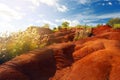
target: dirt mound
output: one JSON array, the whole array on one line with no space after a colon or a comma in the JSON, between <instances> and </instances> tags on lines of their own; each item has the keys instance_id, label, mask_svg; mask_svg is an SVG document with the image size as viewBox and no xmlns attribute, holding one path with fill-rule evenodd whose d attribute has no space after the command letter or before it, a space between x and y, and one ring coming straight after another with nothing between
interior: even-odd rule
<instances>
[{"instance_id":1,"label":"dirt mound","mask_svg":"<svg viewBox=\"0 0 120 80\"><path fill-rule=\"evenodd\" d=\"M73 54L74 60L78 60L93 52L99 50L104 49L105 48L103 42L98 40L96 41L97 40L93 41L89 41L80 46L76 46L77 49L76 50Z\"/></svg>"},{"instance_id":2,"label":"dirt mound","mask_svg":"<svg viewBox=\"0 0 120 80\"><path fill-rule=\"evenodd\" d=\"M109 32L101 34L100 34L96 36L84 39L74 42L76 46L75 49L75 51L73 53L73 58L74 60L73 65L66 68L60 69L62 70L57 70L55 75L51 80L83 80L109 80L107 79L114 80L119 80L119 72L120 68L118 66L120 63L120 38L119 36L120 32Z\"/></svg>"},{"instance_id":3,"label":"dirt mound","mask_svg":"<svg viewBox=\"0 0 120 80\"><path fill-rule=\"evenodd\" d=\"M98 39L100 40L90 41L89 41L83 44L82 47L73 53L73 58L74 56L75 61L71 67L69 68L65 68L60 71L57 71L55 75L52 80L64 80L62 79L69 80L109 80L107 79L114 80L118 80L119 78L118 74L116 74L116 72L119 73L119 69L120 70L118 66L120 61L120 53L119 55L120 49L120 41L116 40ZM117 59L116 61L116 57L118 57ZM114 73L113 71L114 68ZM64 76L59 76L62 75ZM117 67L117 71L116 69ZM68 73L65 73L66 72Z\"/></svg>"},{"instance_id":4,"label":"dirt mound","mask_svg":"<svg viewBox=\"0 0 120 80\"><path fill-rule=\"evenodd\" d=\"M0 66L0 80L9 80L7 79L12 80L47 80L54 75L57 69L59 70L68 66L71 66L72 62L73 64L73 59L72 54L74 50L74 47L75 45L71 43L64 43L60 44L56 44L52 45L45 49L38 49L22 55L15 58L10 61L5 63Z\"/></svg>"},{"instance_id":5,"label":"dirt mound","mask_svg":"<svg viewBox=\"0 0 120 80\"><path fill-rule=\"evenodd\" d=\"M74 31L70 30L65 30L67 31L61 31L63 32L59 31L49 35L48 44L59 43L71 41L73 41L74 37Z\"/></svg>"},{"instance_id":6,"label":"dirt mound","mask_svg":"<svg viewBox=\"0 0 120 80\"><path fill-rule=\"evenodd\" d=\"M90 37L76 41L72 42L65 42L67 41L73 41L74 31L70 31L64 30L66 31L57 32L54 34L50 34L51 38L49 40L54 42L56 43L49 46L48 46L44 49L39 49L32 51L31 51L26 54L21 55L13 59L12 60L1 65L0 66L0 80L120 80L120 75L119 77L120 71L120 34L119 30L115 31L111 31L113 30L108 26L103 26L105 27L99 27L93 30L95 36ZM58 42L64 42L64 43L55 44ZM101 30L103 31L99 31L99 29Z\"/></svg>"},{"instance_id":7,"label":"dirt mound","mask_svg":"<svg viewBox=\"0 0 120 80\"><path fill-rule=\"evenodd\" d=\"M48 28L41 27L33 26L32 27L28 27L26 31L34 32L38 32L40 35L45 34L50 34L54 32Z\"/></svg>"},{"instance_id":8,"label":"dirt mound","mask_svg":"<svg viewBox=\"0 0 120 80\"><path fill-rule=\"evenodd\" d=\"M92 33L93 35L97 35L109 32L120 32L120 29L115 29L111 27L113 26L106 25L103 25L99 26L95 28L92 29Z\"/></svg>"},{"instance_id":9,"label":"dirt mound","mask_svg":"<svg viewBox=\"0 0 120 80\"><path fill-rule=\"evenodd\" d=\"M96 51L96 48L95 51L90 52L85 56L84 57L84 58L79 57L78 61L75 62L72 67L73 67L71 72L68 79L67 77L67 80L109 80L107 79L114 80L119 80L118 76L119 75L115 73L118 72L119 72L118 63L119 63L120 59L120 53L119 55L120 49L120 41L112 40L97 40L97 42L104 44L104 48L100 49ZM86 43L90 45L87 46L86 44L86 47L91 46L91 49L94 48L95 45L92 45L92 46L88 43ZM117 68L118 70L118 71L114 70L117 71L113 73L112 70L114 69ZM119 59L116 60L116 57L118 57ZM78 53L80 57L80 55L82 54ZM113 78L115 77L117 76L117 78ZM115 74L117 75L112 75ZM85 54L84 52L83 54Z\"/></svg>"},{"instance_id":10,"label":"dirt mound","mask_svg":"<svg viewBox=\"0 0 120 80\"><path fill-rule=\"evenodd\" d=\"M15 58L12 60L0 66L0 80L48 80L49 78L49 77L53 76L56 70L55 59L53 55L53 50L47 49L40 49L42 50L37 50L27 53L29 54L24 54Z\"/></svg>"},{"instance_id":11,"label":"dirt mound","mask_svg":"<svg viewBox=\"0 0 120 80\"><path fill-rule=\"evenodd\" d=\"M100 26L99 26L95 28L94 27L92 31L93 35L101 34L106 32L110 32L110 31L112 27L108 25L102 25Z\"/></svg>"},{"instance_id":12,"label":"dirt mound","mask_svg":"<svg viewBox=\"0 0 120 80\"><path fill-rule=\"evenodd\" d=\"M93 41L98 39L102 39L115 40L120 40L120 34L119 36L120 32L108 32L94 36L83 39L81 39L77 41L74 42L76 45L79 44L82 44L88 41ZM78 46L79 46L80 45L78 45Z\"/></svg>"},{"instance_id":13,"label":"dirt mound","mask_svg":"<svg viewBox=\"0 0 120 80\"><path fill-rule=\"evenodd\" d=\"M56 60L56 63L57 69L61 69L67 67L67 66L71 66L72 62L73 64L73 59L72 54L74 51L74 47L76 46L72 43L60 43L62 44L57 44L49 46L50 49L53 49L54 53L54 56Z\"/></svg>"}]
</instances>

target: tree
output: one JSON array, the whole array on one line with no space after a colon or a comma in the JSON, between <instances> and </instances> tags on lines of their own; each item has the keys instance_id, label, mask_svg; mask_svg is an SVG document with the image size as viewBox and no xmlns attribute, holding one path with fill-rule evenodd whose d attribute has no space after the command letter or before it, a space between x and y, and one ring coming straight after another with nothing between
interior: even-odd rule
<instances>
[{"instance_id":1,"label":"tree","mask_svg":"<svg viewBox=\"0 0 120 80\"><path fill-rule=\"evenodd\" d=\"M120 18L114 18L110 19L107 23L107 25L109 25L114 27L115 24L120 24Z\"/></svg>"},{"instance_id":2,"label":"tree","mask_svg":"<svg viewBox=\"0 0 120 80\"><path fill-rule=\"evenodd\" d=\"M68 28L69 26L69 22L66 21L62 23L62 28Z\"/></svg>"},{"instance_id":3,"label":"tree","mask_svg":"<svg viewBox=\"0 0 120 80\"><path fill-rule=\"evenodd\" d=\"M57 28L55 27L54 26L53 31L57 31Z\"/></svg>"},{"instance_id":4,"label":"tree","mask_svg":"<svg viewBox=\"0 0 120 80\"><path fill-rule=\"evenodd\" d=\"M53 30L56 30L58 28L54 27Z\"/></svg>"}]
</instances>

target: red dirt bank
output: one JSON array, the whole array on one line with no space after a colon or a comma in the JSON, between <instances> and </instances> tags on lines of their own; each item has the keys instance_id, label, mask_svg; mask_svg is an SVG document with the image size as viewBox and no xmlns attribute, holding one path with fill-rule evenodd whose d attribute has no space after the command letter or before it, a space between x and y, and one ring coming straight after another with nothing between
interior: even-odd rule
<instances>
[{"instance_id":1,"label":"red dirt bank","mask_svg":"<svg viewBox=\"0 0 120 80\"><path fill-rule=\"evenodd\" d=\"M62 41L67 43L62 43L56 44L49 46L44 49L38 49L22 55L15 58L5 63L0 66L0 80L120 80L120 34L120 30L113 30L111 27L107 26L100 26L102 27L94 28L93 31L94 36L92 37L87 38L72 42L66 42L70 37L73 38L74 30L73 32L70 31L66 32L58 33L50 36L61 36L66 38L66 41ZM70 32L72 36L66 37L64 37L70 35ZM60 40L62 39L57 39Z\"/></svg>"}]
</instances>

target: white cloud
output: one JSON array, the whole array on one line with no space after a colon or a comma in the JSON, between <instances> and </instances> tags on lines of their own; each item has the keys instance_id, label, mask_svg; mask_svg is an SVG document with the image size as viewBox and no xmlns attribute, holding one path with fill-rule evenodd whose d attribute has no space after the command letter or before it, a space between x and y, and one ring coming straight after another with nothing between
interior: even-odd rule
<instances>
[{"instance_id":1,"label":"white cloud","mask_svg":"<svg viewBox=\"0 0 120 80\"><path fill-rule=\"evenodd\" d=\"M110 1L108 0L103 0L106 1Z\"/></svg>"},{"instance_id":2,"label":"white cloud","mask_svg":"<svg viewBox=\"0 0 120 80\"><path fill-rule=\"evenodd\" d=\"M58 5L57 8L58 11L63 12L65 12L69 9L64 5Z\"/></svg>"},{"instance_id":3,"label":"white cloud","mask_svg":"<svg viewBox=\"0 0 120 80\"><path fill-rule=\"evenodd\" d=\"M80 24L82 25L89 24L87 25L91 24L89 25L94 24L95 25L97 23L93 23L93 22L98 20L96 15L91 15L87 14L83 15L84 14L80 14L76 16L76 19L80 19Z\"/></svg>"},{"instance_id":4,"label":"white cloud","mask_svg":"<svg viewBox=\"0 0 120 80\"><path fill-rule=\"evenodd\" d=\"M70 22L71 27L72 26L75 26L81 23L77 20L74 20Z\"/></svg>"},{"instance_id":5,"label":"white cloud","mask_svg":"<svg viewBox=\"0 0 120 80\"><path fill-rule=\"evenodd\" d=\"M54 26L58 26L56 24L52 22L47 20L43 20L44 25L45 24L48 24Z\"/></svg>"},{"instance_id":6,"label":"white cloud","mask_svg":"<svg viewBox=\"0 0 120 80\"><path fill-rule=\"evenodd\" d=\"M12 24L14 23L8 22L1 22L0 25L0 30L1 28L0 32L0 36L5 33L9 34L8 35L14 32L22 31L26 30L28 26L23 24L24 25L19 26Z\"/></svg>"},{"instance_id":7,"label":"white cloud","mask_svg":"<svg viewBox=\"0 0 120 80\"><path fill-rule=\"evenodd\" d=\"M22 10L22 8L18 6L16 6L15 9L18 10Z\"/></svg>"},{"instance_id":8,"label":"white cloud","mask_svg":"<svg viewBox=\"0 0 120 80\"><path fill-rule=\"evenodd\" d=\"M40 14L39 13L38 17L42 18L46 16L44 14Z\"/></svg>"},{"instance_id":9,"label":"white cloud","mask_svg":"<svg viewBox=\"0 0 120 80\"><path fill-rule=\"evenodd\" d=\"M65 12L69 9L64 5L59 4L59 0L24 0L26 1L33 2L31 3L37 7L41 5L39 4L44 4L55 8L59 11L61 12ZM30 7L33 9L35 7Z\"/></svg>"},{"instance_id":10,"label":"white cloud","mask_svg":"<svg viewBox=\"0 0 120 80\"><path fill-rule=\"evenodd\" d=\"M96 21L96 19L87 19L83 20L84 23L88 23Z\"/></svg>"},{"instance_id":11,"label":"white cloud","mask_svg":"<svg viewBox=\"0 0 120 80\"><path fill-rule=\"evenodd\" d=\"M74 26L79 24L81 23L77 20L70 20L66 19L62 18L64 19L56 19L55 22L60 22L61 23L66 21L70 23L70 26Z\"/></svg>"},{"instance_id":12,"label":"white cloud","mask_svg":"<svg viewBox=\"0 0 120 80\"><path fill-rule=\"evenodd\" d=\"M93 15L85 14L85 15L81 14L75 16L75 19L79 20L80 21L80 24L88 24L88 25L93 25L93 24L95 25L99 23L98 21L100 20L108 19L108 18L115 18L115 17L120 17L120 12L116 12L116 13L108 13L108 14L95 15L94 13ZM80 19L80 20L79 19Z\"/></svg>"},{"instance_id":13,"label":"white cloud","mask_svg":"<svg viewBox=\"0 0 120 80\"><path fill-rule=\"evenodd\" d=\"M100 15L96 18L102 19L111 18L120 17L120 12L116 12L118 13L112 13Z\"/></svg>"},{"instance_id":14,"label":"white cloud","mask_svg":"<svg viewBox=\"0 0 120 80\"><path fill-rule=\"evenodd\" d=\"M85 4L90 2L90 0L79 0L77 1L81 4Z\"/></svg>"},{"instance_id":15,"label":"white cloud","mask_svg":"<svg viewBox=\"0 0 120 80\"><path fill-rule=\"evenodd\" d=\"M120 4L120 0L118 0L118 4Z\"/></svg>"},{"instance_id":16,"label":"white cloud","mask_svg":"<svg viewBox=\"0 0 120 80\"><path fill-rule=\"evenodd\" d=\"M80 4L84 4L82 5L87 4L88 4L99 1L100 0L74 0L76 1Z\"/></svg>"},{"instance_id":17,"label":"white cloud","mask_svg":"<svg viewBox=\"0 0 120 80\"><path fill-rule=\"evenodd\" d=\"M101 19L112 18L119 17L120 16L120 12L115 12L117 13L110 13L98 15L92 14L94 15L90 15L88 14L84 15L80 14L76 16L77 18L86 19L86 20L89 19L89 20L94 19Z\"/></svg>"},{"instance_id":18,"label":"white cloud","mask_svg":"<svg viewBox=\"0 0 120 80\"><path fill-rule=\"evenodd\" d=\"M2 22L1 24L0 22L0 27L2 30L1 29L0 33L3 33L8 32L9 33L17 31L15 27L10 23L8 23Z\"/></svg>"},{"instance_id":19,"label":"white cloud","mask_svg":"<svg viewBox=\"0 0 120 80\"><path fill-rule=\"evenodd\" d=\"M52 6L56 5L58 0L29 0L27 1L31 1L34 5L39 6L41 2L42 3L50 6Z\"/></svg>"},{"instance_id":20,"label":"white cloud","mask_svg":"<svg viewBox=\"0 0 120 80\"><path fill-rule=\"evenodd\" d=\"M13 19L16 19L17 20L22 18L24 14L21 13L13 9L12 9L8 6L2 3L0 3L0 16L3 20L10 21Z\"/></svg>"},{"instance_id":21,"label":"white cloud","mask_svg":"<svg viewBox=\"0 0 120 80\"><path fill-rule=\"evenodd\" d=\"M112 5L112 3L110 2L108 2L108 5Z\"/></svg>"},{"instance_id":22,"label":"white cloud","mask_svg":"<svg viewBox=\"0 0 120 80\"><path fill-rule=\"evenodd\" d=\"M48 20L43 20L45 19L41 20L37 20L36 23L40 23L41 25L48 24L51 26L50 28L56 27L58 25Z\"/></svg>"},{"instance_id":23,"label":"white cloud","mask_svg":"<svg viewBox=\"0 0 120 80\"><path fill-rule=\"evenodd\" d=\"M31 6L28 7L30 10L34 12L36 9L36 7L31 5Z\"/></svg>"}]
</instances>

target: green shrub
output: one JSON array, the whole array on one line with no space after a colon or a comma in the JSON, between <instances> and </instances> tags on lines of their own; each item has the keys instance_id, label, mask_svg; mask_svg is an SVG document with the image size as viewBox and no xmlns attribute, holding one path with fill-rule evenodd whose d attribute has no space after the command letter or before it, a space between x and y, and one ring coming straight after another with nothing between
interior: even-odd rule
<instances>
[{"instance_id":1,"label":"green shrub","mask_svg":"<svg viewBox=\"0 0 120 80\"><path fill-rule=\"evenodd\" d=\"M109 25L113 27L114 29L114 25L119 24L120 24L120 18L114 18L110 19L107 23Z\"/></svg>"},{"instance_id":2,"label":"green shrub","mask_svg":"<svg viewBox=\"0 0 120 80\"><path fill-rule=\"evenodd\" d=\"M78 29L80 28L76 29L74 40L79 40L80 39L87 38L91 33L91 28L87 27L83 27L85 28Z\"/></svg>"},{"instance_id":3,"label":"green shrub","mask_svg":"<svg viewBox=\"0 0 120 80\"><path fill-rule=\"evenodd\" d=\"M7 36L2 37L0 41L0 63L2 63L11 59L23 53L27 53L25 52L38 48L44 47L47 43L48 37L46 37L46 34L40 35L38 31L37 30L33 28L34 29L27 29L26 31L14 33L10 35L12 36L7 37Z\"/></svg>"},{"instance_id":4,"label":"green shrub","mask_svg":"<svg viewBox=\"0 0 120 80\"><path fill-rule=\"evenodd\" d=\"M116 29L120 28L120 24L114 24L114 27L112 28Z\"/></svg>"}]
</instances>

